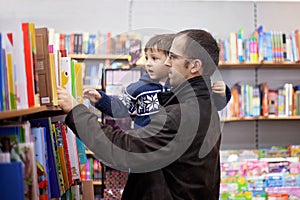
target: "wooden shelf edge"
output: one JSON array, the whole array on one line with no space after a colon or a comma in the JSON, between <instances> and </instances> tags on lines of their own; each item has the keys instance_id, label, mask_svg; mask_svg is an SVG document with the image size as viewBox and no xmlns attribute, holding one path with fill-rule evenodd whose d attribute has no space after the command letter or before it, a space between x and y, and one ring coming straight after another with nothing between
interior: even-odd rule
<instances>
[{"instance_id":1,"label":"wooden shelf edge","mask_svg":"<svg viewBox=\"0 0 300 200\"><path fill-rule=\"evenodd\" d=\"M222 69L229 69L233 68L238 69L253 69L257 68L264 69L272 69L279 68L294 69L296 68L300 69L300 63L296 62L257 62L253 63L249 62L243 62L239 63L239 62L234 63L224 62L220 62L219 64L219 68Z\"/></svg>"},{"instance_id":2,"label":"wooden shelf edge","mask_svg":"<svg viewBox=\"0 0 300 200\"><path fill-rule=\"evenodd\" d=\"M221 119L221 122L227 123L228 122L249 121L257 121L255 120L262 121L275 121L292 120L300 120L300 116L271 116L265 117L259 116L261 117L255 117L239 118L233 118L225 119Z\"/></svg>"},{"instance_id":3,"label":"wooden shelf edge","mask_svg":"<svg viewBox=\"0 0 300 200\"><path fill-rule=\"evenodd\" d=\"M63 112L59 107L55 106L38 106L36 107L32 107L27 109L13 110L8 111L0 112L0 120L10 119L12 118L21 117L38 114L47 113L44 117L56 115L60 114L64 114Z\"/></svg>"},{"instance_id":4,"label":"wooden shelf edge","mask_svg":"<svg viewBox=\"0 0 300 200\"><path fill-rule=\"evenodd\" d=\"M72 59L89 60L95 60L99 59L102 60L108 59L121 60L128 60L129 56L130 55L115 55L111 54L103 55L96 55L80 54L70 54L70 56Z\"/></svg>"}]
</instances>

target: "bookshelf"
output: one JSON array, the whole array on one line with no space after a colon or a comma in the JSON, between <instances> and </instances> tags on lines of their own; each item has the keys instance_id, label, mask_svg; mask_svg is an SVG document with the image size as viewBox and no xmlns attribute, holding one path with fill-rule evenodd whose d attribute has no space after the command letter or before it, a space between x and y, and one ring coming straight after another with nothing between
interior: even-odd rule
<instances>
[{"instance_id":1,"label":"bookshelf","mask_svg":"<svg viewBox=\"0 0 300 200\"><path fill-rule=\"evenodd\" d=\"M130 69L129 62L130 57L129 55L125 55L105 54L99 55L77 54L70 54L71 59L73 59L79 62L84 63L85 68L84 72L83 83L83 88L88 88L103 89L102 77L105 76L105 70L110 68L115 69Z\"/></svg>"},{"instance_id":2,"label":"bookshelf","mask_svg":"<svg viewBox=\"0 0 300 200\"><path fill-rule=\"evenodd\" d=\"M13 118L21 118L19 117L26 118L35 118L39 115L45 117L50 117L64 114L62 110L58 107L54 106L36 106L38 107L34 107L26 109L16 110L12 110L8 111L0 112L0 120L7 120Z\"/></svg>"},{"instance_id":3,"label":"bookshelf","mask_svg":"<svg viewBox=\"0 0 300 200\"><path fill-rule=\"evenodd\" d=\"M278 122L286 120L300 120L300 116L289 116L283 117L273 116L269 116L267 117L250 117L240 118L236 118L234 117L222 120L222 122L227 122L225 123L231 122L248 121L276 121Z\"/></svg>"},{"instance_id":4,"label":"bookshelf","mask_svg":"<svg viewBox=\"0 0 300 200\"><path fill-rule=\"evenodd\" d=\"M219 69L258 69L300 69L300 63L292 62L285 62L279 63L281 62L276 63L270 62L252 63L228 63L224 62L226 63L220 63L219 65Z\"/></svg>"},{"instance_id":5,"label":"bookshelf","mask_svg":"<svg viewBox=\"0 0 300 200\"><path fill-rule=\"evenodd\" d=\"M129 57L129 55L118 55L110 54L96 55L80 54L70 54L70 56L72 59L81 60L107 60L105 59L114 60L121 60L128 61Z\"/></svg>"},{"instance_id":6,"label":"bookshelf","mask_svg":"<svg viewBox=\"0 0 300 200\"><path fill-rule=\"evenodd\" d=\"M244 117L231 117L222 119L223 127L223 134L224 134L222 146L224 150L229 149L253 149L269 147L275 145L285 146L298 143L297 141L300 141L300 137L298 133L300 116L299 115L285 116L270 115L268 116ZM258 85L263 82L269 82L269 89L275 89L280 87L285 83L293 83L294 86L299 84L300 67L300 63L296 62L261 62L257 63L220 63L219 68L222 77L226 83L232 86L236 83L255 85Z\"/></svg>"}]
</instances>

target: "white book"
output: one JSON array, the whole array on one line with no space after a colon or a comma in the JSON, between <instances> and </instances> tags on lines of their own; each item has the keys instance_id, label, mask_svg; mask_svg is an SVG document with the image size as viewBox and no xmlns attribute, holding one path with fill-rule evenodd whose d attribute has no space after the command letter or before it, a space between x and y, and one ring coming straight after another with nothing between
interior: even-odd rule
<instances>
[{"instance_id":1,"label":"white book","mask_svg":"<svg viewBox=\"0 0 300 200\"><path fill-rule=\"evenodd\" d=\"M16 74L16 79L15 86L17 98L17 109L24 109L28 108L27 86L26 75L25 77L26 72L25 67L24 44L23 46L23 34L21 25L21 23L17 29L13 31L13 46L14 64L16 67L15 76Z\"/></svg>"},{"instance_id":2,"label":"white book","mask_svg":"<svg viewBox=\"0 0 300 200\"><path fill-rule=\"evenodd\" d=\"M71 94L72 94L72 84L71 77L72 79L71 72L71 58L69 57L61 57L61 62L60 77L60 81L61 87L65 89Z\"/></svg>"},{"instance_id":3,"label":"white book","mask_svg":"<svg viewBox=\"0 0 300 200\"><path fill-rule=\"evenodd\" d=\"M76 137L75 135L70 128L67 128L67 133L66 133L69 156L72 172L72 176L73 180L80 179L80 168L78 155L77 151L78 152L77 148Z\"/></svg>"}]
</instances>

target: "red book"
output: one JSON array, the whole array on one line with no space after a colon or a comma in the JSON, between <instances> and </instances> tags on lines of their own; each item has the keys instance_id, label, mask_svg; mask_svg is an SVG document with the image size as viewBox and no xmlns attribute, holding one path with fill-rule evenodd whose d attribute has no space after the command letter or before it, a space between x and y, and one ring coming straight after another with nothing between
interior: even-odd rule
<instances>
[{"instance_id":1,"label":"red book","mask_svg":"<svg viewBox=\"0 0 300 200\"><path fill-rule=\"evenodd\" d=\"M67 129L66 125L63 125L62 123L61 128L62 136L64 149L65 151L66 164L68 177L69 183L71 186L74 182L74 181L72 177L72 172L70 160L69 153L67 138L66 133L67 135Z\"/></svg>"},{"instance_id":2,"label":"red book","mask_svg":"<svg viewBox=\"0 0 300 200\"><path fill-rule=\"evenodd\" d=\"M69 54L74 54L74 41L75 37L74 33L71 33L70 36L70 50Z\"/></svg>"},{"instance_id":3,"label":"red book","mask_svg":"<svg viewBox=\"0 0 300 200\"><path fill-rule=\"evenodd\" d=\"M28 105L29 107L33 107L35 105L34 98L35 91L34 90L34 82L33 67L32 54L30 40L29 27L29 23L22 23L23 38L24 48L25 67L26 75L27 87Z\"/></svg>"},{"instance_id":4,"label":"red book","mask_svg":"<svg viewBox=\"0 0 300 200\"><path fill-rule=\"evenodd\" d=\"M59 37L59 50L65 50L65 35L64 34L60 34Z\"/></svg>"}]
</instances>

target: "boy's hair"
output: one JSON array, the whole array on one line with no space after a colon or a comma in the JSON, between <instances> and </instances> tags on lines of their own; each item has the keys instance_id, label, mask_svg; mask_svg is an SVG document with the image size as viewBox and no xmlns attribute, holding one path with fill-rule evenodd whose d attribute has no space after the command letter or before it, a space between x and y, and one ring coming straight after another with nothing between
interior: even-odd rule
<instances>
[{"instance_id":1,"label":"boy's hair","mask_svg":"<svg viewBox=\"0 0 300 200\"><path fill-rule=\"evenodd\" d=\"M145 52L149 50L151 51L156 50L161 51L167 56L168 56L170 48L171 48L172 43L175 36L175 34L161 34L159 35L153 36L146 44L144 49L144 53Z\"/></svg>"}]
</instances>

